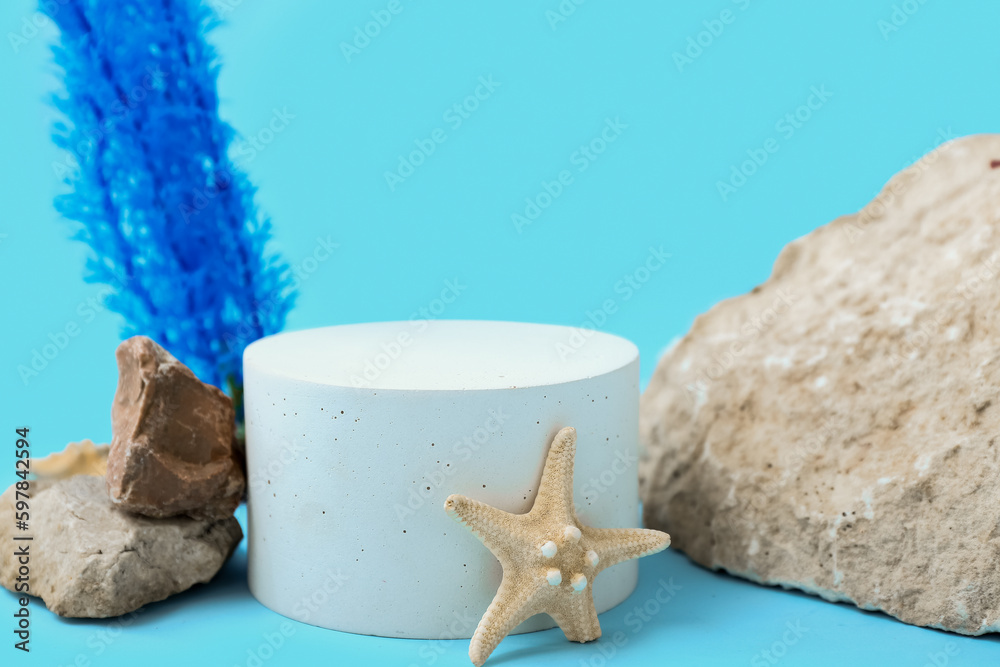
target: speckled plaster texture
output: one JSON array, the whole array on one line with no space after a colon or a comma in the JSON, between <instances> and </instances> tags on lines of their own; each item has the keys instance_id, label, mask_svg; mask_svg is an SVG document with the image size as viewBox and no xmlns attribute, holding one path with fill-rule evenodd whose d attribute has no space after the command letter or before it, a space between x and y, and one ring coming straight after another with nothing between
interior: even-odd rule
<instances>
[{"instance_id":1,"label":"speckled plaster texture","mask_svg":"<svg viewBox=\"0 0 1000 667\"><path fill-rule=\"evenodd\" d=\"M638 356L634 346L619 338L597 334L578 351L593 358L583 365L560 359L554 345L573 332L559 327L539 329L512 348L479 327L439 321L432 330L414 334L414 340L375 381L353 384L343 368L305 376L307 368L283 365L281 349L302 342L275 337L276 349L254 343L245 356L247 437L249 578L251 591L262 603L285 615L315 625L364 634L424 638L470 638L500 583L502 572L497 560L440 509L452 493L464 494L509 512L527 513L535 497L548 446L562 426L574 425L580 437L574 492L581 521L596 527L638 527ZM364 346L355 339L317 353L317 365L346 357L360 369L412 323L380 323L364 334ZM592 590L599 612L610 608L629 596L638 579L635 561L609 568ZM443 347L458 357L441 370L450 376L426 378L425 360ZM549 616L537 616L518 626L517 633L553 626ZM528 368L515 353L527 344ZM455 339L454 325L466 339L464 350ZM550 384L526 386L534 376ZM488 373L474 359L485 356ZM500 370L503 381L484 376Z\"/></svg>"}]
</instances>

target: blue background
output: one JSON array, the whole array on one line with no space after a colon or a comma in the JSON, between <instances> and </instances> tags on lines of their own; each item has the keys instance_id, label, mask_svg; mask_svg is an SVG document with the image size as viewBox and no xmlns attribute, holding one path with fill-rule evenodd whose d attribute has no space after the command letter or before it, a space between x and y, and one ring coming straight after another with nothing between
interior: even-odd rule
<instances>
[{"instance_id":1,"label":"blue background","mask_svg":"<svg viewBox=\"0 0 1000 667\"><path fill-rule=\"evenodd\" d=\"M241 160L259 190L258 202L274 221L276 245L301 274L300 299L288 322L289 329L372 320L404 319L433 303L449 279L467 287L440 317L526 320L578 325L610 298L617 308L599 328L628 337L641 348L644 383L670 340L684 333L698 313L765 280L781 247L817 226L864 206L893 174L946 138L996 130L1000 120L1000 4L993 2L847 0L836 3L713 0L699 3L585 1L556 23L560 2L481 3L400 1L401 12L350 59L341 50L388 0L346 3L216 0L227 24L212 34L223 64L219 83L223 117L260 146ZM45 97L58 86L48 49L55 36L51 25L33 31L34 3L8 0L0 8L0 145L2 332L0 371L4 429L30 425L36 456L82 438L108 442L120 318L100 307L101 288L81 280L86 247L68 240L74 224L58 219L50 202L60 187L52 165L63 158L49 141L50 110ZM605 641L573 647L552 631L507 639L489 664L602 664L615 631L626 637L611 664L996 664L1000 645L996 638L972 639L906 626L883 616L755 585L697 568L675 552L642 560L640 587L627 603L601 616ZM146 609L123 631L112 621L63 621L36 606L34 648L29 660L6 645L0 655L39 665L69 664L79 656L91 664L254 664L250 656L284 621L248 596L242 548L213 583ZM338 659L415 665L466 664L467 641L419 642L342 635L298 624L266 665ZM518 231L510 218L565 169L574 179L531 224ZM404 181L390 188L384 176L439 127L447 138ZM717 185L771 137L779 146L745 183L723 199ZM80 329L37 376L24 383L17 370L70 323ZM632 294L615 287L645 262L651 245L672 257ZM660 580L672 578L681 589L636 631L631 609L653 600ZM775 124L807 101L814 86L832 94L793 134ZM582 171L579 149L598 137L610 117L628 126ZM457 126L448 110L475 92L481 76L500 84ZM772 663L762 652L783 641L788 622L808 629ZM674 56L711 27L690 61L679 68ZM265 131L277 110L294 116L273 136ZM330 257L316 249L338 243ZM726 9L728 24L711 23Z\"/></svg>"}]
</instances>

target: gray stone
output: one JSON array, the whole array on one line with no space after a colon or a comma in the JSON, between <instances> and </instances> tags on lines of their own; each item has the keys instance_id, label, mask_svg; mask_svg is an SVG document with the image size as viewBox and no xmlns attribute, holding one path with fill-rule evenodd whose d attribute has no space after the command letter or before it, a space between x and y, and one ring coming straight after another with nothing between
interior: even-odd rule
<instances>
[{"instance_id":1,"label":"gray stone","mask_svg":"<svg viewBox=\"0 0 1000 667\"><path fill-rule=\"evenodd\" d=\"M235 517L199 520L186 517L155 519L130 513L114 507L107 496L103 477L79 475L67 479L31 483L29 530L16 534L33 536L32 542L13 541L15 489L12 485L0 498L0 515L9 519L0 522L0 584L14 592L18 567L14 555L16 547L30 545L30 594L41 597L50 610L62 616L100 618L122 615L212 579L242 539L242 531Z\"/></svg>"},{"instance_id":2,"label":"gray stone","mask_svg":"<svg viewBox=\"0 0 1000 667\"><path fill-rule=\"evenodd\" d=\"M674 545L698 563L766 584L783 586L885 612L905 622L973 635L1000 631L1000 226L1000 135L980 135L945 144L893 178L878 197L856 215L845 216L789 244L778 257L770 279L747 294L723 302L696 319L690 331L666 352L641 400L641 437L645 448L640 470L646 525L670 532Z\"/></svg>"}]
</instances>

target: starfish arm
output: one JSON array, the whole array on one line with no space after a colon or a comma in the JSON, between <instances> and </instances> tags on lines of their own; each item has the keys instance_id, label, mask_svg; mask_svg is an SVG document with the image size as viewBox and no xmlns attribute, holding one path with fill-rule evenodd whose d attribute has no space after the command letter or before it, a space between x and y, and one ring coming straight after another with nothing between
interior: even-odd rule
<instances>
[{"instance_id":1,"label":"starfish arm","mask_svg":"<svg viewBox=\"0 0 1000 667\"><path fill-rule=\"evenodd\" d=\"M448 515L466 527L486 546L496 555L509 543L509 536L520 520L520 515L512 514L458 494L453 494L446 499L445 508Z\"/></svg>"},{"instance_id":2,"label":"starfish arm","mask_svg":"<svg viewBox=\"0 0 1000 667\"><path fill-rule=\"evenodd\" d=\"M511 576L505 571L503 580L494 598L477 627L470 643L469 656L472 662L479 667L485 662L500 642L523 621L541 611L537 608L540 595L547 586L547 581L533 582L526 579L529 575L517 573Z\"/></svg>"},{"instance_id":3,"label":"starfish arm","mask_svg":"<svg viewBox=\"0 0 1000 667\"><path fill-rule=\"evenodd\" d=\"M588 642L597 639L602 635L590 584L586 589L580 593L571 595L572 603L568 609L564 609L559 612L545 610L562 629L568 640L578 642Z\"/></svg>"},{"instance_id":4,"label":"starfish arm","mask_svg":"<svg viewBox=\"0 0 1000 667\"><path fill-rule=\"evenodd\" d=\"M585 526L582 531L588 547L596 552L599 558L598 571L602 570L622 562L662 551L670 545L670 536L665 532L649 529L602 529Z\"/></svg>"},{"instance_id":5,"label":"starfish arm","mask_svg":"<svg viewBox=\"0 0 1000 667\"><path fill-rule=\"evenodd\" d=\"M531 512L535 514L544 513L563 523L575 523L575 515L573 499L573 477L576 442L576 430L568 426L558 432L550 445L538 490Z\"/></svg>"}]
</instances>

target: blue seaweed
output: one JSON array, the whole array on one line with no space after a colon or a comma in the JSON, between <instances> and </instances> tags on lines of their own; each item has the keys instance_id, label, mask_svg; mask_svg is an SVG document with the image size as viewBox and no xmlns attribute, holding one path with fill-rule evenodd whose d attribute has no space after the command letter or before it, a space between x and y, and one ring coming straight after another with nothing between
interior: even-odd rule
<instances>
[{"instance_id":1,"label":"blue seaweed","mask_svg":"<svg viewBox=\"0 0 1000 667\"><path fill-rule=\"evenodd\" d=\"M226 154L235 131L219 117L217 88L218 58L204 36L218 22L211 9L193 0L48 0L41 5L61 30L60 44L53 47L56 64L62 69L65 88L53 100L64 119L54 125L53 140L70 153L61 174L70 191L56 198L55 207L65 217L80 223L75 237L91 246L86 280L114 286L107 305L126 320L123 336L145 334L164 346L204 381L228 390L241 409L242 351L252 341L281 329L295 296L288 265L268 249L271 222L255 208L253 186Z\"/></svg>"}]
</instances>

